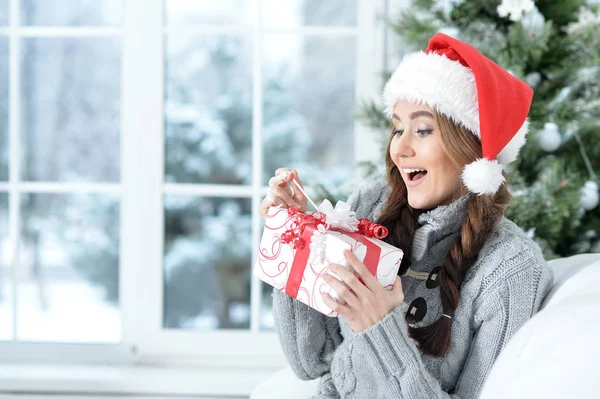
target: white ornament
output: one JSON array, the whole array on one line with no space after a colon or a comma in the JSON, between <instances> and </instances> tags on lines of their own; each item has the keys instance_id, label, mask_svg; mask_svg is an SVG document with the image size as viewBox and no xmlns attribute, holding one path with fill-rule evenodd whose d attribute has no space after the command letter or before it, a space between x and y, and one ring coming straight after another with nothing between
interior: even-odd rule
<instances>
[{"instance_id":1,"label":"white ornament","mask_svg":"<svg viewBox=\"0 0 600 399\"><path fill-rule=\"evenodd\" d=\"M501 17L505 17L509 16L510 19L515 22L521 20L522 14L533 10L535 6L534 2L531 0L502 0L502 2L497 8L498 15Z\"/></svg>"},{"instance_id":2,"label":"white ornament","mask_svg":"<svg viewBox=\"0 0 600 399\"><path fill-rule=\"evenodd\" d=\"M529 74L525 77L526 82L532 87L536 86L541 80L541 74L538 72L534 72Z\"/></svg>"},{"instance_id":3,"label":"white ornament","mask_svg":"<svg viewBox=\"0 0 600 399\"><path fill-rule=\"evenodd\" d=\"M538 143L541 149L547 152L553 152L559 148L561 144L562 140L558 127L559 126L554 123L549 122L544 124L544 128L537 133L537 137Z\"/></svg>"},{"instance_id":4,"label":"white ornament","mask_svg":"<svg viewBox=\"0 0 600 399\"><path fill-rule=\"evenodd\" d=\"M581 189L580 203L583 208L588 211L594 209L598 205L599 201L598 183L591 181L587 181Z\"/></svg>"}]
</instances>

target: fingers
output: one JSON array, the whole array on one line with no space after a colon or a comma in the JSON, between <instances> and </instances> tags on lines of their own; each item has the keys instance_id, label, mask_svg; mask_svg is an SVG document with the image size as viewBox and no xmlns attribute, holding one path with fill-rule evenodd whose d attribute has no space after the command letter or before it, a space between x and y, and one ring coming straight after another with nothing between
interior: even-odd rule
<instances>
[{"instance_id":1,"label":"fingers","mask_svg":"<svg viewBox=\"0 0 600 399\"><path fill-rule=\"evenodd\" d=\"M329 264L329 271L335 275L331 275L332 279L330 280L337 280L335 276L336 274L341 280L341 281L347 285L351 290L355 292L358 297L368 294L368 289L364 285L351 270L349 270L342 266L337 264Z\"/></svg>"},{"instance_id":2,"label":"fingers","mask_svg":"<svg viewBox=\"0 0 600 399\"><path fill-rule=\"evenodd\" d=\"M397 306L403 303L404 301L404 295L400 276L396 276L396 278L392 287L391 293L394 297L395 301L394 305Z\"/></svg>"},{"instance_id":3,"label":"fingers","mask_svg":"<svg viewBox=\"0 0 600 399\"><path fill-rule=\"evenodd\" d=\"M303 184L300 178L296 169L282 168L278 168L275 172L274 178L281 179L282 184L284 182L290 183L295 192L296 185L292 182L295 180L302 188Z\"/></svg>"},{"instance_id":4,"label":"fingers","mask_svg":"<svg viewBox=\"0 0 600 399\"><path fill-rule=\"evenodd\" d=\"M295 187L296 191L296 193L294 197L298 203L302 205L301 209L306 210L308 210L308 199L304 193L296 187ZM302 181L298 175L298 172L295 168L292 173L292 178L296 180L300 186L304 189L304 184L303 186ZM291 183L294 184L294 187L296 183Z\"/></svg>"},{"instance_id":5,"label":"fingers","mask_svg":"<svg viewBox=\"0 0 600 399\"><path fill-rule=\"evenodd\" d=\"M357 258L355 254L348 250L347 249L344 253L345 258L350 264L360 279L364 282L364 286L366 286L369 290L373 292L379 289L382 289L381 283L374 277L364 264Z\"/></svg>"},{"instance_id":6,"label":"fingers","mask_svg":"<svg viewBox=\"0 0 600 399\"><path fill-rule=\"evenodd\" d=\"M295 193L294 197L297 202L303 205L302 209L307 211L307 206L308 200L301 190L298 189L296 185L292 180L294 180L303 188L303 184L298 175L298 173L295 168L292 172L292 173L290 178L292 182L291 184L294 189Z\"/></svg>"},{"instance_id":7,"label":"fingers","mask_svg":"<svg viewBox=\"0 0 600 399\"><path fill-rule=\"evenodd\" d=\"M265 219L267 218L268 210L272 205L273 207L273 200L270 199L268 195L267 196L267 197L261 201L260 205L259 206L259 214Z\"/></svg>"},{"instance_id":8,"label":"fingers","mask_svg":"<svg viewBox=\"0 0 600 399\"><path fill-rule=\"evenodd\" d=\"M299 177L298 173L296 169L293 169L292 171L292 175L291 179L295 179L298 183L299 185L303 187L303 184L300 178Z\"/></svg>"},{"instance_id":9,"label":"fingers","mask_svg":"<svg viewBox=\"0 0 600 399\"><path fill-rule=\"evenodd\" d=\"M286 208L290 206L295 206L304 211L307 211L307 198L296 186L293 182L295 180L301 186L302 186L296 170L292 170L288 168L280 168L276 170L275 175L269 181L270 188L266 200L271 200L271 206L281 206Z\"/></svg>"},{"instance_id":10,"label":"fingers","mask_svg":"<svg viewBox=\"0 0 600 399\"><path fill-rule=\"evenodd\" d=\"M325 274L324 279L339 296L341 302L349 304L352 307L356 307L359 301L354 291L345 283L337 279L336 277L329 274Z\"/></svg>"},{"instance_id":11,"label":"fingers","mask_svg":"<svg viewBox=\"0 0 600 399\"><path fill-rule=\"evenodd\" d=\"M332 310L338 313L343 316L349 313L351 309L349 305L350 304L339 302L332 297L332 296L327 293L323 292L322 295L324 303Z\"/></svg>"},{"instance_id":12,"label":"fingers","mask_svg":"<svg viewBox=\"0 0 600 399\"><path fill-rule=\"evenodd\" d=\"M293 175L293 170L288 168L278 168L275 172L275 176L277 177L281 177L284 181L288 182L292 181Z\"/></svg>"},{"instance_id":13,"label":"fingers","mask_svg":"<svg viewBox=\"0 0 600 399\"><path fill-rule=\"evenodd\" d=\"M297 201L295 196L292 196L288 187L275 186L270 188L270 190L275 197L273 202L276 206L281 204L286 207L295 206L303 210L306 210L302 206L303 204Z\"/></svg>"}]
</instances>

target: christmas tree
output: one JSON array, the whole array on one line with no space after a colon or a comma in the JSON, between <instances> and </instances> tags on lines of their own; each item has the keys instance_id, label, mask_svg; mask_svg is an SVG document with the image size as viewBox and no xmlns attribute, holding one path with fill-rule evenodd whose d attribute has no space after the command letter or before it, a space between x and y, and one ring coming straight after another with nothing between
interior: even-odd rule
<instances>
[{"instance_id":1,"label":"christmas tree","mask_svg":"<svg viewBox=\"0 0 600 399\"><path fill-rule=\"evenodd\" d=\"M581 0L503 0L414 0L409 8L393 16L392 27L403 45L403 51L408 52L425 48L429 39L437 32L442 32L472 44L487 56L531 86L535 93L529 117L530 127L528 138L518 160L509 165L509 188L514 198L512 205L507 210L507 217L515 222L537 241L547 259L587 252L600 252L600 208L598 204L598 175L600 171L600 43L600 13L597 6ZM382 152L391 127L380 103L368 103L361 106L360 117L381 133ZM392 71L385 71L385 81Z\"/></svg>"}]
</instances>

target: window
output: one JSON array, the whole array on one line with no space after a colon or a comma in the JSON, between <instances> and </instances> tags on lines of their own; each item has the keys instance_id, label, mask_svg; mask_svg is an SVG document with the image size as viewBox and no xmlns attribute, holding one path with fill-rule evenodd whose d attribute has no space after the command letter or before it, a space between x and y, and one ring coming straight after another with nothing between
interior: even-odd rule
<instances>
[{"instance_id":1,"label":"window","mask_svg":"<svg viewBox=\"0 0 600 399\"><path fill-rule=\"evenodd\" d=\"M0 160L0 218L2 238L0 276L0 338L6 343L119 343L122 335L118 284L119 280L120 170L121 37L115 26L120 25L123 16L119 1L106 1L100 6L90 2L64 1L59 5L39 0L2 2L0 22L4 25L0 39L0 100L1 152Z\"/></svg>"},{"instance_id":2,"label":"window","mask_svg":"<svg viewBox=\"0 0 600 399\"><path fill-rule=\"evenodd\" d=\"M126 361L184 358L207 364L264 364L282 359L272 332L270 288L251 277L252 265L263 225L257 211L269 178L280 165L297 167L305 183L340 184L354 179L356 162L376 151L367 130L352 118L360 99L379 96L380 67L374 3L355 0L222 0L100 0L11 0L0 3L0 127L0 234L2 246L0 270L0 345L5 357L50 359L59 348L61 359Z\"/></svg>"}]
</instances>

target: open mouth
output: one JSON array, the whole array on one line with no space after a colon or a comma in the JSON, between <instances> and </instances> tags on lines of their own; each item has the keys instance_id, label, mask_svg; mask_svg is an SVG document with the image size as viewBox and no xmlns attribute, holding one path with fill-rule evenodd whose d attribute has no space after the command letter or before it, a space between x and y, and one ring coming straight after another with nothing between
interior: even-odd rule
<instances>
[{"instance_id":1,"label":"open mouth","mask_svg":"<svg viewBox=\"0 0 600 399\"><path fill-rule=\"evenodd\" d=\"M409 181L417 181L423 178L427 174L427 170L423 169L404 169L404 171Z\"/></svg>"}]
</instances>

